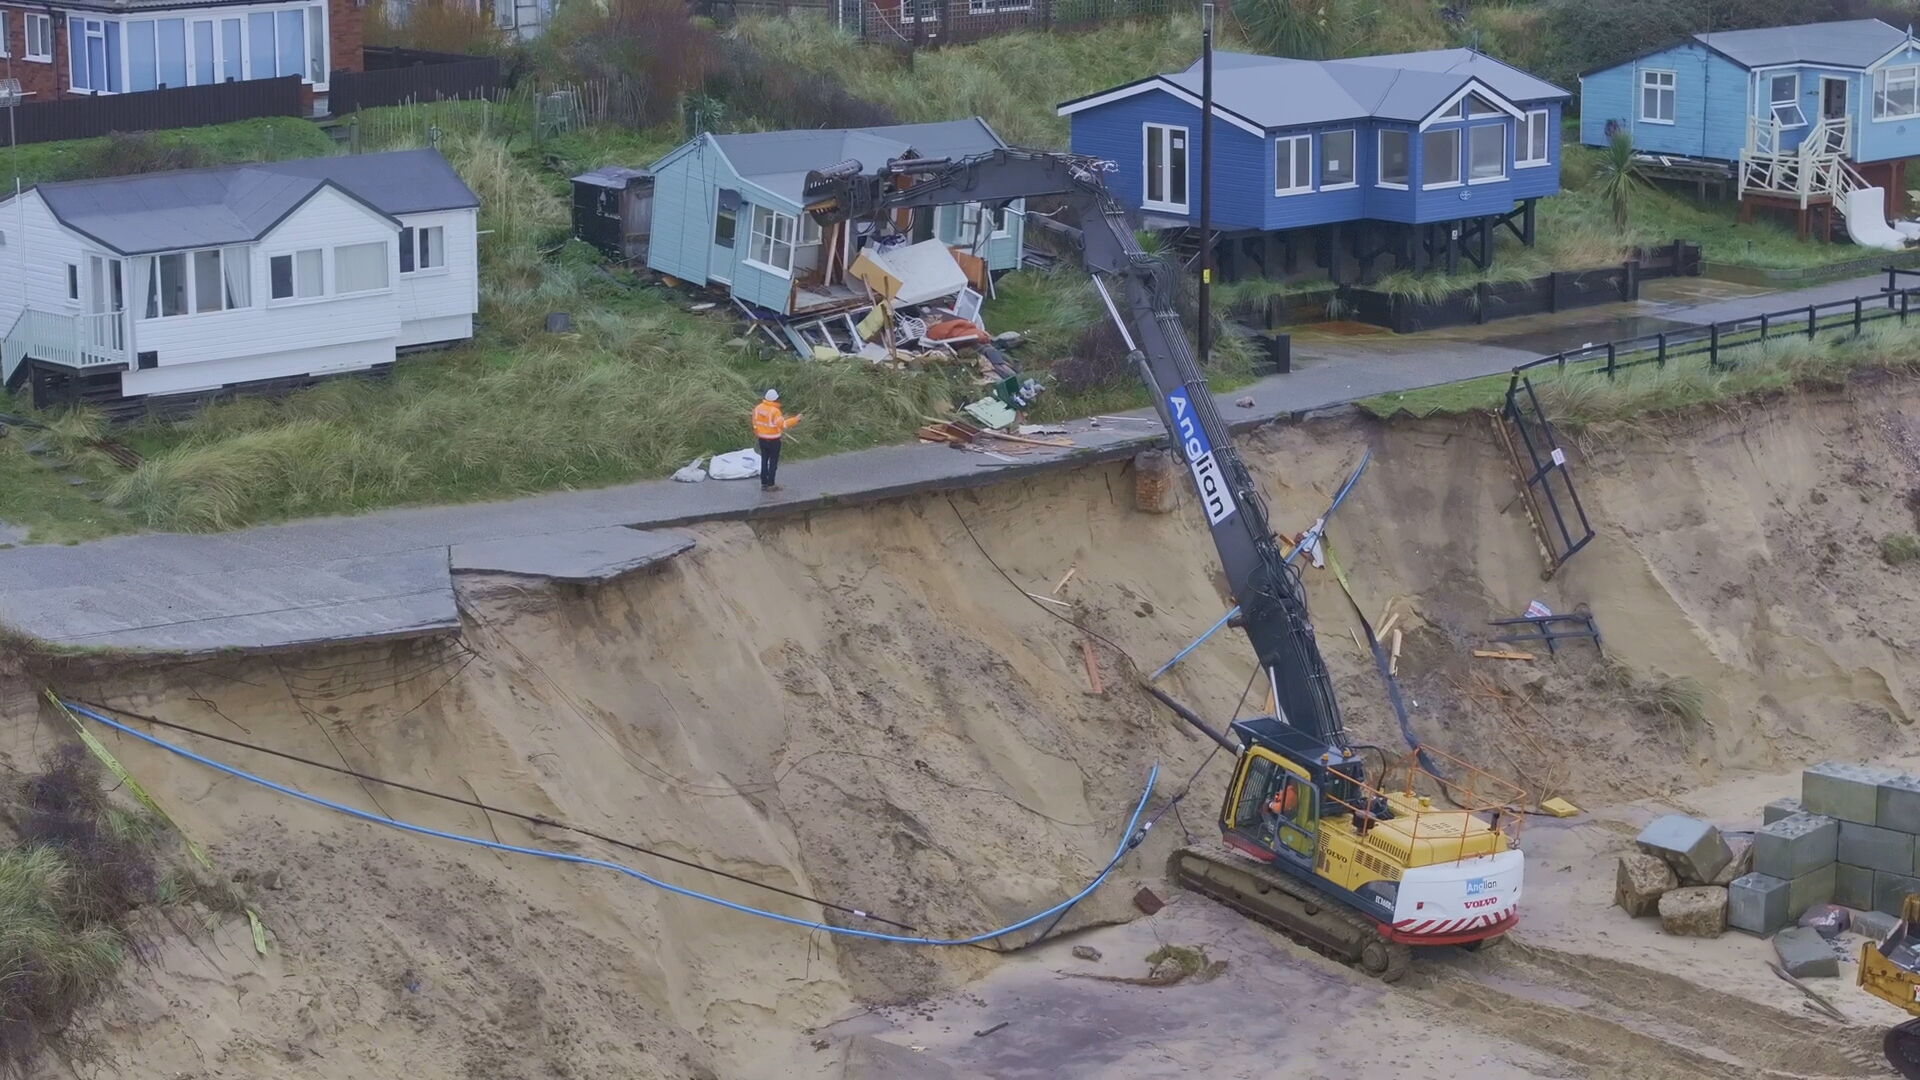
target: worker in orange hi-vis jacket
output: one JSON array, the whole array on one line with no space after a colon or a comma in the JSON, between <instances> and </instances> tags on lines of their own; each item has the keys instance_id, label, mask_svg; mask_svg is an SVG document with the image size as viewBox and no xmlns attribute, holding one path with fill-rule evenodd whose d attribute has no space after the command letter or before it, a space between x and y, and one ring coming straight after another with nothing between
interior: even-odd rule
<instances>
[{"instance_id":1,"label":"worker in orange hi-vis jacket","mask_svg":"<svg viewBox=\"0 0 1920 1080\"><path fill-rule=\"evenodd\" d=\"M802 420L800 413L786 418L779 403L779 392L774 389L767 389L762 402L752 412L752 423L757 440L761 466L760 478L763 492L779 491L776 475L784 434Z\"/></svg>"}]
</instances>

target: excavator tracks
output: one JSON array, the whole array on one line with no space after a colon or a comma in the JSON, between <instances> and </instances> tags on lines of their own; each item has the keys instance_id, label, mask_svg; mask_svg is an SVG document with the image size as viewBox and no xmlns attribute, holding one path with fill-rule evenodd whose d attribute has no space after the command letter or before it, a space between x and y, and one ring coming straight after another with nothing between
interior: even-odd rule
<instances>
[{"instance_id":1,"label":"excavator tracks","mask_svg":"<svg viewBox=\"0 0 1920 1080\"><path fill-rule=\"evenodd\" d=\"M1169 876L1182 887L1218 901L1331 958L1354 965L1386 982L1398 981L1411 966L1411 947L1383 938L1374 923L1301 879L1264 865L1209 848L1189 847L1176 851L1169 859Z\"/></svg>"}]
</instances>

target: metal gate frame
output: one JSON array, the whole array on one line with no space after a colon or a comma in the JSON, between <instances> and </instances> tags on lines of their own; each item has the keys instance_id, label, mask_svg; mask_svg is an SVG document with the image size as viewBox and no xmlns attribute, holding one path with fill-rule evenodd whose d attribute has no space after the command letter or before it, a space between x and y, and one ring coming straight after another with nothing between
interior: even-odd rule
<instances>
[{"instance_id":1,"label":"metal gate frame","mask_svg":"<svg viewBox=\"0 0 1920 1080\"><path fill-rule=\"evenodd\" d=\"M1494 425L1510 457L1526 508L1547 565L1542 578L1547 579L1596 536L1566 467L1567 458L1528 378L1516 372L1510 381L1504 406Z\"/></svg>"}]
</instances>

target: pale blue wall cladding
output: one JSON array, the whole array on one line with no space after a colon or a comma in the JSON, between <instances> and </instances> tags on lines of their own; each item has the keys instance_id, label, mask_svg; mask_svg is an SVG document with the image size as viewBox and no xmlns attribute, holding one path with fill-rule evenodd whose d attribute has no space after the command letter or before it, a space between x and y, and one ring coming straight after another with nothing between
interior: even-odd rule
<instances>
[{"instance_id":1,"label":"pale blue wall cladding","mask_svg":"<svg viewBox=\"0 0 1920 1080\"><path fill-rule=\"evenodd\" d=\"M990 236L975 254L985 259L989 270L996 272L1018 269L1022 261L1025 228L1024 199L1010 203L1006 219L1006 236ZM936 223L935 234L938 239L957 246L962 241L961 216L963 208L959 206L940 207L935 218Z\"/></svg>"},{"instance_id":2,"label":"pale blue wall cladding","mask_svg":"<svg viewBox=\"0 0 1920 1080\"><path fill-rule=\"evenodd\" d=\"M1215 119L1215 228L1281 230L1337 222L1372 219L1409 223L1450 220L1508 211L1516 200L1554 194L1559 190L1560 104L1548 105L1549 148L1546 166L1521 168L1515 163L1516 123L1510 116L1441 126L1459 127L1498 123L1503 128L1507 168L1505 180L1461 186L1470 196L1462 201L1457 189L1419 189L1419 135L1414 135L1414 187L1407 191L1378 186L1378 132L1383 129L1413 131L1414 125L1363 119L1272 131L1260 138L1220 119ZM1129 206L1140 208L1145 195L1145 124L1166 124L1188 129L1190 170L1195 186L1186 217L1198 221L1199 108L1168 93L1155 90L1071 115L1073 152L1114 161L1117 168L1106 175L1110 188ZM1302 134L1312 137L1314 191L1283 194L1275 193L1277 143ZM1330 132L1355 132L1355 186L1326 190L1326 137ZM1463 174L1468 144L1461 144Z\"/></svg>"},{"instance_id":3,"label":"pale blue wall cladding","mask_svg":"<svg viewBox=\"0 0 1920 1080\"><path fill-rule=\"evenodd\" d=\"M1858 103L1862 100L1858 90L1860 72L1809 65L1794 65L1790 67L1770 68L1755 72L1755 87L1751 100L1755 117L1770 123L1772 118L1772 84L1775 78L1785 76L1793 77L1798 86L1795 100L1801 107L1801 114L1805 121L1801 126L1782 129L1782 146L1787 149L1798 148L1806 136L1822 118L1825 80L1834 79L1846 86L1846 115L1853 119L1857 127L1859 119Z\"/></svg>"},{"instance_id":4,"label":"pale blue wall cladding","mask_svg":"<svg viewBox=\"0 0 1920 1080\"><path fill-rule=\"evenodd\" d=\"M1857 115L1862 118L1857 130L1855 160L1869 162L1920 156L1920 117L1876 121L1873 117L1873 76L1870 72L1862 78L1862 92L1857 95ZM1880 69L1920 65L1920 49L1909 47L1879 65Z\"/></svg>"},{"instance_id":5,"label":"pale blue wall cladding","mask_svg":"<svg viewBox=\"0 0 1920 1080\"><path fill-rule=\"evenodd\" d=\"M702 137L668 156L655 166L655 204L648 256L648 267L698 285L717 280L729 282L731 292L742 300L780 312L787 311L791 290L791 278L756 267L746 260L754 205L760 204L794 215L798 209L740 178L709 139ZM723 187L741 192L742 204L737 212L734 242L731 247L714 244L714 228L719 192Z\"/></svg>"},{"instance_id":6,"label":"pale blue wall cladding","mask_svg":"<svg viewBox=\"0 0 1920 1080\"><path fill-rule=\"evenodd\" d=\"M1697 42L1689 42L1582 78L1581 142L1599 147L1607 144L1606 124L1613 120L1631 134L1634 146L1643 151L1736 161L1746 141L1751 82L1750 73ZM1642 74L1648 71L1671 71L1676 76L1672 124L1653 122L1641 119L1640 96Z\"/></svg>"}]
</instances>

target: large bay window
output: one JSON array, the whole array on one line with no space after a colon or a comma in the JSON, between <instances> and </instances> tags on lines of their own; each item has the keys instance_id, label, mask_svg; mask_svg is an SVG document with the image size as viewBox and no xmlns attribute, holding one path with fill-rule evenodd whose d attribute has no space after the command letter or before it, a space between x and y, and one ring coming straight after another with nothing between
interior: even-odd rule
<instances>
[{"instance_id":1,"label":"large bay window","mask_svg":"<svg viewBox=\"0 0 1920 1080\"><path fill-rule=\"evenodd\" d=\"M1907 119L1920 114L1920 66L1888 67L1875 72L1873 114L1875 120Z\"/></svg>"},{"instance_id":2,"label":"large bay window","mask_svg":"<svg viewBox=\"0 0 1920 1080\"><path fill-rule=\"evenodd\" d=\"M250 262L248 248L227 247L142 257L139 267L143 291L142 318L152 319L239 309L251 306Z\"/></svg>"},{"instance_id":3,"label":"large bay window","mask_svg":"<svg viewBox=\"0 0 1920 1080\"><path fill-rule=\"evenodd\" d=\"M1505 125L1476 125L1468 131L1469 169L1470 183L1487 182L1505 178L1507 159Z\"/></svg>"},{"instance_id":4,"label":"large bay window","mask_svg":"<svg viewBox=\"0 0 1920 1080\"><path fill-rule=\"evenodd\" d=\"M226 8L202 15L98 20L75 15L69 19L70 86L77 91L99 93L148 90L294 75L314 85L326 85L330 69L328 14L324 5L280 5L258 8Z\"/></svg>"},{"instance_id":5,"label":"large bay window","mask_svg":"<svg viewBox=\"0 0 1920 1080\"><path fill-rule=\"evenodd\" d=\"M1460 129L1427 130L1422 137L1422 167L1423 187L1430 188L1458 185L1461 180Z\"/></svg>"}]
</instances>

